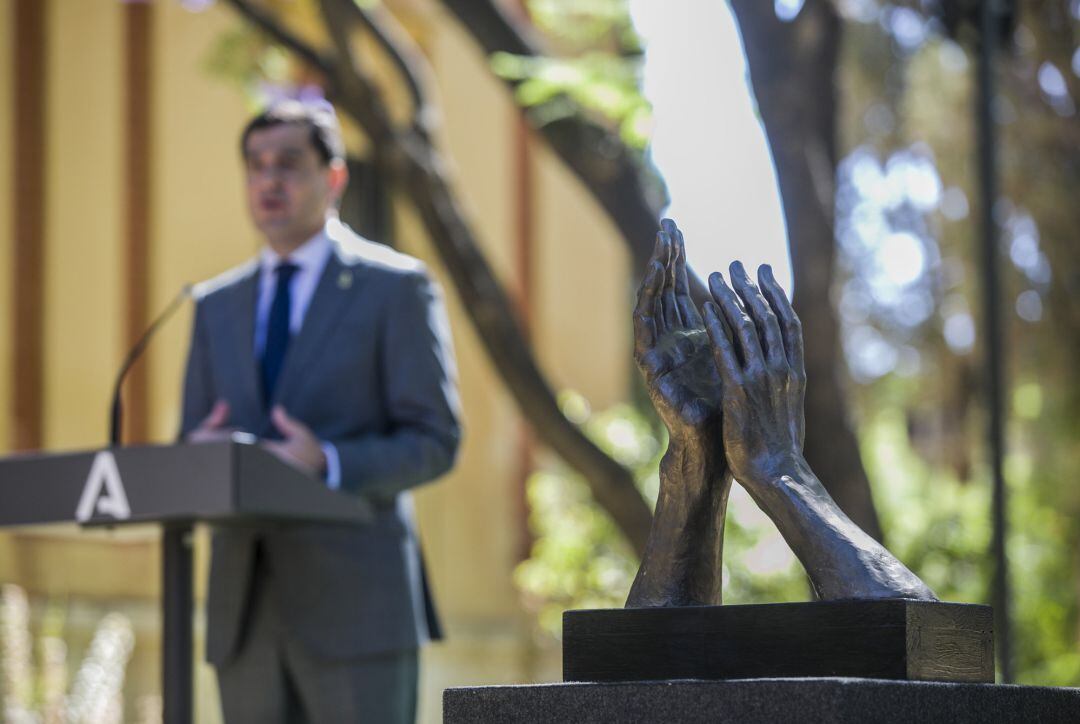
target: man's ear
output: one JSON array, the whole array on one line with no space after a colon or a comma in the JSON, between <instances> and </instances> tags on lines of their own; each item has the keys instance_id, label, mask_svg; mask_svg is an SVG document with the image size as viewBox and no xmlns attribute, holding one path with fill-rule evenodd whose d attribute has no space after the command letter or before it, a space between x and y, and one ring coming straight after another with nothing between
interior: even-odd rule
<instances>
[{"instance_id":1,"label":"man's ear","mask_svg":"<svg viewBox=\"0 0 1080 724\"><path fill-rule=\"evenodd\" d=\"M344 160L338 159L330 161L329 168L329 180L331 193L335 204L340 200L348 183L349 177L348 169Z\"/></svg>"}]
</instances>

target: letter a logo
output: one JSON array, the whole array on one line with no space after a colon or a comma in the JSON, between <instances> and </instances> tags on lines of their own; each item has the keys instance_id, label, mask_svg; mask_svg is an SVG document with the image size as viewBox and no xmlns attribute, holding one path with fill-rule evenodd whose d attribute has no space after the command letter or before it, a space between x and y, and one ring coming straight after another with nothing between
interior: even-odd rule
<instances>
[{"instance_id":1,"label":"letter a logo","mask_svg":"<svg viewBox=\"0 0 1080 724\"><path fill-rule=\"evenodd\" d=\"M111 516L119 520L129 519L131 512L127 498L113 454L109 451L101 451L95 457L76 512L76 519L80 522L87 522L97 513Z\"/></svg>"}]
</instances>

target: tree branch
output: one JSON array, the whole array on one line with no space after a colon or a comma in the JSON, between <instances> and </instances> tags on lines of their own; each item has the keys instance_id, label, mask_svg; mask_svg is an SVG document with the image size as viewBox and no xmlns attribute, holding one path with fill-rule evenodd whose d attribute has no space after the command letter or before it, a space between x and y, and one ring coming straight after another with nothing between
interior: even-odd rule
<instances>
[{"instance_id":1,"label":"tree branch","mask_svg":"<svg viewBox=\"0 0 1080 724\"><path fill-rule=\"evenodd\" d=\"M430 70L422 53L410 35L390 12L380 3L367 9L354 0L350 0L349 6L397 68L408 89L413 105L413 126L425 135L429 135L436 123L438 116L435 107L427 100L432 94L433 83Z\"/></svg>"},{"instance_id":2,"label":"tree branch","mask_svg":"<svg viewBox=\"0 0 1080 724\"><path fill-rule=\"evenodd\" d=\"M384 144L394 145L397 132L383 102L378 88L357 63L353 51L349 32L353 24L353 16L346 6L352 6L352 0L319 0L319 6L323 16L326 30L331 39L337 56L335 82L341 94L336 100L348 106L354 119L360 124L379 150L381 158Z\"/></svg>"},{"instance_id":3,"label":"tree branch","mask_svg":"<svg viewBox=\"0 0 1080 724\"><path fill-rule=\"evenodd\" d=\"M245 0L227 0L235 10L252 24L262 30L276 42L291 51L305 62L322 72L329 80L334 74L334 69L331 61L305 43L279 23L269 14L255 7Z\"/></svg>"},{"instance_id":4,"label":"tree branch","mask_svg":"<svg viewBox=\"0 0 1080 724\"><path fill-rule=\"evenodd\" d=\"M805 403L807 425L804 455L838 505L866 532L880 541L882 535L854 430L846 416L844 395L839 376L842 368L839 319L829 300L833 283L836 249L834 212L835 170L838 160L837 125L838 90L836 80L842 21L828 0L808 0L795 20L786 23L776 17L772 4L751 0L730 0L744 45L752 86L776 168L787 228L795 287L799 292L794 304L805 329L808 385Z\"/></svg>"},{"instance_id":5,"label":"tree branch","mask_svg":"<svg viewBox=\"0 0 1080 724\"><path fill-rule=\"evenodd\" d=\"M662 180L615 133L591 121L584 109L570 99L562 99L572 113L555 121L537 126L537 131L601 206L622 235L633 260L635 275L643 271L652 252L660 213L667 202ZM544 54L538 40L504 13L493 0L442 0L444 4L487 55L503 52L524 56L537 57ZM692 272L695 299L704 300L705 287ZM515 89L518 81L508 80L506 84Z\"/></svg>"}]
</instances>

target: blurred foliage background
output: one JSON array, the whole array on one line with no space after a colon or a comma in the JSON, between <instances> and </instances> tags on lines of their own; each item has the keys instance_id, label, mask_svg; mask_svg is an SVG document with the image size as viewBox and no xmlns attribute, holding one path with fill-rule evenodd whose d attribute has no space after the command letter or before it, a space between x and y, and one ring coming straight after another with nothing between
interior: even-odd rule
<instances>
[{"instance_id":1,"label":"blurred foliage background","mask_svg":"<svg viewBox=\"0 0 1080 724\"><path fill-rule=\"evenodd\" d=\"M849 0L834 4L843 24L839 72L842 159L837 170L836 225L838 272L831 297L813 303L837 305L844 344L845 390L887 545L947 601L989 602L992 571L989 475L985 465L974 209L974 42L937 3ZM1080 489L1074 483L1080 472L1080 267L1076 252L1080 150L1075 102L1080 72L1080 1L1024 2L1011 21L1000 69L1001 88L996 113L1001 142L1002 195L996 207L1007 308L1007 474L1017 679L1022 684L1080 686ZM581 479L555 463L534 475L528 487L536 545L516 577L544 632L557 637L562 609L620 606L637 566L609 520L591 503ZM627 2L529 2L536 23L561 46L585 43L588 71L554 73L577 87L574 97L621 127L629 117L611 109L646 108L635 101L602 102L611 83L625 96L626 64L636 62ZM801 571L770 524L737 487L729 511L724 578L727 603L805 600L810 593ZM634 469L640 488L654 501L658 460L665 446L645 404L586 414L587 403L565 395L591 435L605 450ZM516 65L497 59L499 72L532 72L540 91L518 96L522 103L540 103L553 88L551 64ZM777 17L790 22L815 2L775 0ZM686 82L707 82L708 68L701 75Z\"/></svg>"}]
</instances>

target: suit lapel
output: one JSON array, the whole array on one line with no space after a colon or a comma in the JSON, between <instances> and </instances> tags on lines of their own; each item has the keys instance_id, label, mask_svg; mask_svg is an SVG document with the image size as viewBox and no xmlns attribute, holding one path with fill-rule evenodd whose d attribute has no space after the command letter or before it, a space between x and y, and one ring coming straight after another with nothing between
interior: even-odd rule
<instances>
[{"instance_id":1,"label":"suit lapel","mask_svg":"<svg viewBox=\"0 0 1080 724\"><path fill-rule=\"evenodd\" d=\"M276 388L273 402L284 404L306 376L305 371L309 370L318 351L324 348L328 338L337 325L352 296L357 270L342 261L337 244L329 257L319 282L314 292L299 332L290 342Z\"/></svg>"},{"instance_id":2,"label":"suit lapel","mask_svg":"<svg viewBox=\"0 0 1080 724\"><path fill-rule=\"evenodd\" d=\"M240 416L240 419L256 420L265 416L261 393L258 386L259 374L254 352L254 337L255 311L258 288L258 264L254 263L250 272L233 287L234 299L230 305L229 338L227 343L230 347L231 356L236 362L244 402L248 405L250 416ZM234 420L239 416L234 414Z\"/></svg>"}]
</instances>

